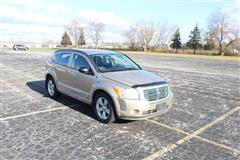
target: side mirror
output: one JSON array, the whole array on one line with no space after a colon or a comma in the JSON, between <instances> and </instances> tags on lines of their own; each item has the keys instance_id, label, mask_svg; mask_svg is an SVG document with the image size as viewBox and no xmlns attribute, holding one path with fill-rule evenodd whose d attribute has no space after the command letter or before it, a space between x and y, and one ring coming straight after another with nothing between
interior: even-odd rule
<instances>
[{"instance_id":1,"label":"side mirror","mask_svg":"<svg viewBox=\"0 0 240 160\"><path fill-rule=\"evenodd\" d=\"M79 67L79 72L87 74L89 74L89 70L90 72L89 68L85 67L81 67L80 69Z\"/></svg>"}]
</instances>

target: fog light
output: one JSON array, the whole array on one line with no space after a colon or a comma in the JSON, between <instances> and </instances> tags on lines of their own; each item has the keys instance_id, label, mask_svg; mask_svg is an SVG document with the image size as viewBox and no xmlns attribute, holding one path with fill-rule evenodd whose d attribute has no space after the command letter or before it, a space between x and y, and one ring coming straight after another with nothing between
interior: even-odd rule
<instances>
[{"instance_id":1,"label":"fog light","mask_svg":"<svg viewBox=\"0 0 240 160\"><path fill-rule=\"evenodd\" d=\"M126 111L126 104L123 100L119 99L117 100L119 100L120 108L121 110Z\"/></svg>"},{"instance_id":2,"label":"fog light","mask_svg":"<svg viewBox=\"0 0 240 160\"><path fill-rule=\"evenodd\" d=\"M133 114L139 114L141 112L137 109L133 109L135 110L132 110Z\"/></svg>"},{"instance_id":3,"label":"fog light","mask_svg":"<svg viewBox=\"0 0 240 160\"><path fill-rule=\"evenodd\" d=\"M124 104L120 104L120 109L124 111L126 111L126 105Z\"/></svg>"}]
</instances>

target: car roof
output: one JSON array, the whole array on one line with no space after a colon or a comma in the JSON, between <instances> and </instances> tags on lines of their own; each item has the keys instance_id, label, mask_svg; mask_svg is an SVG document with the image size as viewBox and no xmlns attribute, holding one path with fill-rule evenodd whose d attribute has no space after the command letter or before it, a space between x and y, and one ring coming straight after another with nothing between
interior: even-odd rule
<instances>
[{"instance_id":1,"label":"car roof","mask_svg":"<svg viewBox=\"0 0 240 160\"><path fill-rule=\"evenodd\" d=\"M61 49L55 52L59 52L70 51L78 52L89 55L100 54L120 54L120 52L108 50L94 49Z\"/></svg>"}]
</instances>

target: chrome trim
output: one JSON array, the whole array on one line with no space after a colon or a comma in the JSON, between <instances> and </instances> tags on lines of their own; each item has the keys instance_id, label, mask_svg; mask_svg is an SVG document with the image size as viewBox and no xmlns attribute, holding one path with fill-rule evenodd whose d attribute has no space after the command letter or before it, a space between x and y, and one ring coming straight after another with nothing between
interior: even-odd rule
<instances>
[{"instance_id":1,"label":"chrome trim","mask_svg":"<svg viewBox=\"0 0 240 160\"><path fill-rule=\"evenodd\" d=\"M147 101L148 103L150 104L163 101L169 98L172 93L171 92L170 88L168 84L164 84L162 85L158 85L146 87L140 87L136 88L138 91L140 95L140 99L143 100ZM144 90L157 88L162 87L164 86L167 86L168 88L168 95L166 97L152 101L148 101L149 100L145 99L144 94Z\"/></svg>"}]
</instances>

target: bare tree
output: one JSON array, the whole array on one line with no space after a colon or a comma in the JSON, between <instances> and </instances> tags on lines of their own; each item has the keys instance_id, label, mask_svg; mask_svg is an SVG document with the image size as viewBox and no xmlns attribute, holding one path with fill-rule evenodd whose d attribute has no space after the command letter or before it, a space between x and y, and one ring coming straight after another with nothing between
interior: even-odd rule
<instances>
[{"instance_id":1,"label":"bare tree","mask_svg":"<svg viewBox=\"0 0 240 160\"><path fill-rule=\"evenodd\" d=\"M138 43L137 28L134 26L130 26L129 30L128 30L122 34L127 38L127 39L129 43L130 48L133 50L135 49Z\"/></svg>"},{"instance_id":2,"label":"bare tree","mask_svg":"<svg viewBox=\"0 0 240 160\"><path fill-rule=\"evenodd\" d=\"M106 26L102 23L100 22L89 22L88 26L89 34L90 39L92 40L95 46L95 48L97 48L99 44L99 42L102 38L102 33L104 30L104 26Z\"/></svg>"},{"instance_id":3,"label":"bare tree","mask_svg":"<svg viewBox=\"0 0 240 160\"><path fill-rule=\"evenodd\" d=\"M136 25L138 38L139 40L139 42L144 49L144 52L146 52L148 48L149 48L152 41L153 41L156 30L156 24L155 26L154 22L141 22Z\"/></svg>"},{"instance_id":4,"label":"bare tree","mask_svg":"<svg viewBox=\"0 0 240 160\"><path fill-rule=\"evenodd\" d=\"M218 10L218 11L214 13L209 17L208 24L209 32L213 37L213 38L218 46L218 50L220 55L224 56L225 53L229 46L236 42L239 38L239 27L237 23L236 22L238 21L234 21L230 14L227 13L220 10Z\"/></svg>"},{"instance_id":5,"label":"bare tree","mask_svg":"<svg viewBox=\"0 0 240 160\"><path fill-rule=\"evenodd\" d=\"M154 43L155 46L160 47L169 46L171 40L175 30L177 29L177 26L169 24L166 22L160 22L157 24L155 36Z\"/></svg>"},{"instance_id":6,"label":"bare tree","mask_svg":"<svg viewBox=\"0 0 240 160\"><path fill-rule=\"evenodd\" d=\"M82 33L83 33L84 27L80 25L80 23L76 20L72 20L71 23L65 26L65 29L71 37L75 45L78 45L78 43Z\"/></svg>"}]
</instances>

